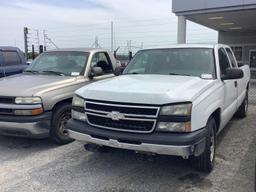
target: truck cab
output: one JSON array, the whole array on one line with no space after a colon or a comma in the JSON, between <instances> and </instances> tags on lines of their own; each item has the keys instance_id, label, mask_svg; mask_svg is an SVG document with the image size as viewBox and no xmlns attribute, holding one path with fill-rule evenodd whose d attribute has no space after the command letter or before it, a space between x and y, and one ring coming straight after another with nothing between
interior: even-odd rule
<instances>
[{"instance_id":1,"label":"truck cab","mask_svg":"<svg viewBox=\"0 0 256 192\"><path fill-rule=\"evenodd\" d=\"M0 46L0 77L4 77L20 73L22 73L24 69L26 69L28 66L26 62L24 53L18 48L14 47L6 47Z\"/></svg>"},{"instance_id":2,"label":"truck cab","mask_svg":"<svg viewBox=\"0 0 256 192\"><path fill-rule=\"evenodd\" d=\"M248 105L248 96L250 73L248 66L238 67L235 57L230 47L221 44L205 45L189 45L175 45L171 47L164 47L141 50L137 53L123 72L117 77L88 85L76 91L73 100L72 111L73 115L67 126L69 136L86 144L86 146L111 147L156 154L180 156L191 161L193 166L200 171L209 172L213 169L215 160L216 138L221 131L234 115L241 118L246 116Z\"/></svg>"}]
</instances>

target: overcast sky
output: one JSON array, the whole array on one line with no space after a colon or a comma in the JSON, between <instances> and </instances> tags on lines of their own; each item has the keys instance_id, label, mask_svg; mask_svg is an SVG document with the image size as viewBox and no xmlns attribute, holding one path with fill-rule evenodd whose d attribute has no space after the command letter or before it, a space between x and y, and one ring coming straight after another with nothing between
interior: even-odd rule
<instances>
[{"instance_id":1,"label":"overcast sky","mask_svg":"<svg viewBox=\"0 0 256 192\"><path fill-rule=\"evenodd\" d=\"M38 1L34 0L10 0L6 1L0 0L0 24L1 28L0 33L0 45L15 45L23 49L23 27L26 26L32 29L39 29L40 43L43 44L43 30L47 30L47 34L58 47L71 47L92 46L97 35L100 46L110 48L110 22L114 21L115 41L115 46L125 47L128 39L132 41L132 46L141 46L145 47L157 45L166 45L176 43L176 37L177 19L171 10L172 0L128 0L126 1L120 0L42 0ZM217 37L217 32L213 31L189 22L188 25L188 42L196 43L197 42L215 42ZM30 30L32 38L29 40L35 44L36 31ZM49 48L54 48L51 44Z\"/></svg>"}]
</instances>

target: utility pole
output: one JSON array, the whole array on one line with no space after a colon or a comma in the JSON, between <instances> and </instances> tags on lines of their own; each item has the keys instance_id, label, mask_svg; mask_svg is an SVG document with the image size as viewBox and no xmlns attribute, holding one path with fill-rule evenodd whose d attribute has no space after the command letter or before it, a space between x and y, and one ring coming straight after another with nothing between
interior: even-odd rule
<instances>
[{"instance_id":1,"label":"utility pole","mask_svg":"<svg viewBox=\"0 0 256 192\"><path fill-rule=\"evenodd\" d=\"M101 48L100 43L99 45L98 35L97 37L96 35L95 40L91 47L97 48Z\"/></svg>"},{"instance_id":2,"label":"utility pole","mask_svg":"<svg viewBox=\"0 0 256 192\"><path fill-rule=\"evenodd\" d=\"M36 32L37 42L38 50L40 50L39 45L40 47L40 39L39 34L39 30L37 28Z\"/></svg>"},{"instance_id":3,"label":"utility pole","mask_svg":"<svg viewBox=\"0 0 256 192\"><path fill-rule=\"evenodd\" d=\"M25 57L27 60L28 52L28 28L26 27L24 27L24 47Z\"/></svg>"},{"instance_id":4,"label":"utility pole","mask_svg":"<svg viewBox=\"0 0 256 192\"><path fill-rule=\"evenodd\" d=\"M44 50L45 52L47 48L46 37L46 30L43 30L43 34L44 46Z\"/></svg>"},{"instance_id":5,"label":"utility pole","mask_svg":"<svg viewBox=\"0 0 256 192\"><path fill-rule=\"evenodd\" d=\"M111 52L115 51L114 50L114 24L112 20L111 22Z\"/></svg>"},{"instance_id":6,"label":"utility pole","mask_svg":"<svg viewBox=\"0 0 256 192\"><path fill-rule=\"evenodd\" d=\"M114 32L114 50L116 50L117 44L116 38L116 34Z\"/></svg>"},{"instance_id":7,"label":"utility pole","mask_svg":"<svg viewBox=\"0 0 256 192\"><path fill-rule=\"evenodd\" d=\"M99 48L98 36L96 36L95 41L95 48Z\"/></svg>"},{"instance_id":8,"label":"utility pole","mask_svg":"<svg viewBox=\"0 0 256 192\"><path fill-rule=\"evenodd\" d=\"M32 44L32 60L36 59L35 58L35 53L34 44Z\"/></svg>"},{"instance_id":9,"label":"utility pole","mask_svg":"<svg viewBox=\"0 0 256 192\"><path fill-rule=\"evenodd\" d=\"M44 44L46 48L47 44L51 44L57 49L59 48L52 40L46 33L44 29ZM48 42L49 43L47 43L47 42Z\"/></svg>"},{"instance_id":10,"label":"utility pole","mask_svg":"<svg viewBox=\"0 0 256 192\"><path fill-rule=\"evenodd\" d=\"M127 40L127 47L128 51L131 51L132 47L132 40Z\"/></svg>"}]
</instances>

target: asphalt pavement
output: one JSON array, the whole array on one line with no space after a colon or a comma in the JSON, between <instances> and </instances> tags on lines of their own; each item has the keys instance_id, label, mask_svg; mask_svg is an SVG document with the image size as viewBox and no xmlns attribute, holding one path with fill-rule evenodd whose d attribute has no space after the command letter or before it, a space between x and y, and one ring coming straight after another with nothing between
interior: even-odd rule
<instances>
[{"instance_id":1,"label":"asphalt pavement","mask_svg":"<svg viewBox=\"0 0 256 192\"><path fill-rule=\"evenodd\" d=\"M217 147L216 164L215 168L211 174L202 174L192 169L187 161L179 157L159 156L149 156L135 153L131 151L117 150L112 150L107 153L96 153L86 152L81 144L76 142L63 146L59 146L46 139L42 140L32 140L7 137L0 136L0 192L55 192L53 191L62 192L66 191L71 192L145 192L153 191L160 192L242 192L254 192L254 171L256 151L256 106L250 106L248 117L244 119L233 119L219 136Z\"/></svg>"}]
</instances>

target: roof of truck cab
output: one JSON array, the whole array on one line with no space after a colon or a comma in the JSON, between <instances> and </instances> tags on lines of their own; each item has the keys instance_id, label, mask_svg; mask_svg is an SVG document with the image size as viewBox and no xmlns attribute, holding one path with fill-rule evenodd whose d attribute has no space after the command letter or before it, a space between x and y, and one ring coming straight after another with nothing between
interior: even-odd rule
<instances>
[{"instance_id":1,"label":"roof of truck cab","mask_svg":"<svg viewBox=\"0 0 256 192\"><path fill-rule=\"evenodd\" d=\"M7 50L12 51L20 50L18 47L6 46L0 46L0 50L9 51Z\"/></svg>"},{"instance_id":2,"label":"roof of truck cab","mask_svg":"<svg viewBox=\"0 0 256 192\"><path fill-rule=\"evenodd\" d=\"M143 50L159 49L166 49L181 48L212 48L212 49L216 47L217 46L225 46L227 45L217 44L176 44L172 45L166 46L161 46L160 48L160 46L148 48L147 48Z\"/></svg>"},{"instance_id":3,"label":"roof of truck cab","mask_svg":"<svg viewBox=\"0 0 256 192\"><path fill-rule=\"evenodd\" d=\"M56 52L61 51L65 51L69 52L67 51L74 52L102 52L100 51L104 52L109 50L104 49L94 48L59 48L61 49L57 49L46 51L47 52L53 52L57 51Z\"/></svg>"}]
</instances>

